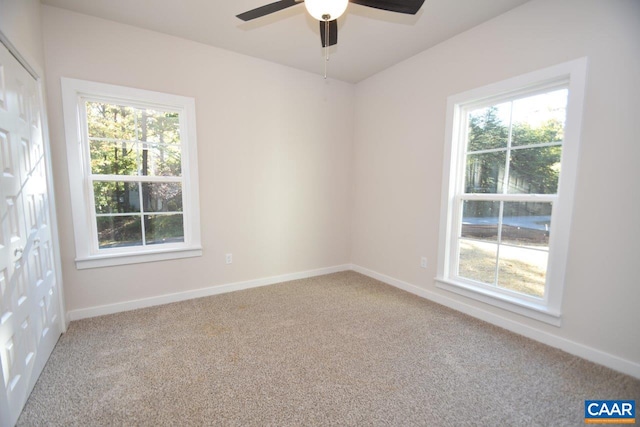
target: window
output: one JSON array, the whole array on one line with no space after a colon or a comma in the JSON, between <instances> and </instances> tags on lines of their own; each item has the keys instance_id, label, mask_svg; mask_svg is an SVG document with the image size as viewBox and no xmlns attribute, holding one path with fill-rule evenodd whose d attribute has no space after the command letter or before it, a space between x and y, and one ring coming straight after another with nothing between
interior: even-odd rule
<instances>
[{"instance_id":1,"label":"window","mask_svg":"<svg viewBox=\"0 0 640 427\"><path fill-rule=\"evenodd\" d=\"M578 145L586 61L578 60L450 97L448 103L448 130L445 169L448 173L443 190L443 215L437 283L439 287L556 325L560 324L562 291L573 200L573 190L577 166Z\"/></svg>"},{"instance_id":2,"label":"window","mask_svg":"<svg viewBox=\"0 0 640 427\"><path fill-rule=\"evenodd\" d=\"M191 98L64 78L62 84L70 184L78 268L84 268L152 261L201 255L199 224L198 182L195 125L195 101Z\"/></svg>"}]
</instances>

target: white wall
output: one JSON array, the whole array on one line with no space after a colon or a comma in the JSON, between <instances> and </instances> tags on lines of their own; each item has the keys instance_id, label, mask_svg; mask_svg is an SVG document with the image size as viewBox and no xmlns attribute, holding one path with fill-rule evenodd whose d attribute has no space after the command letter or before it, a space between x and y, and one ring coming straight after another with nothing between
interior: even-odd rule
<instances>
[{"instance_id":1,"label":"white wall","mask_svg":"<svg viewBox=\"0 0 640 427\"><path fill-rule=\"evenodd\" d=\"M484 312L539 335L553 338L601 351L635 364L636 376L640 371L640 283L638 269L640 250L640 166L640 146L638 121L640 117L640 2L633 0L534 0L357 84L354 154L354 202L352 210L352 242L351 259L354 264L418 287L437 299L448 299L452 306L467 304L470 313ZM447 96L583 56L589 57L588 76L577 189L563 308L563 326L559 328L544 324L440 290L435 288ZM421 269L418 262L423 255L428 257L429 268Z\"/></svg>"},{"instance_id":2,"label":"white wall","mask_svg":"<svg viewBox=\"0 0 640 427\"><path fill-rule=\"evenodd\" d=\"M249 280L345 264L349 261L348 231L353 121L353 86L282 66L189 41L50 7L42 6L50 125L67 311L71 311ZM74 262L74 250L60 88L62 76L190 96L196 99L203 257L170 261L77 271ZM224 265L224 253L233 253L233 265Z\"/></svg>"},{"instance_id":3,"label":"white wall","mask_svg":"<svg viewBox=\"0 0 640 427\"><path fill-rule=\"evenodd\" d=\"M29 64L40 72L44 65L44 60L42 36L40 9L40 4L39 0L0 0L0 29L20 53Z\"/></svg>"}]
</instances>

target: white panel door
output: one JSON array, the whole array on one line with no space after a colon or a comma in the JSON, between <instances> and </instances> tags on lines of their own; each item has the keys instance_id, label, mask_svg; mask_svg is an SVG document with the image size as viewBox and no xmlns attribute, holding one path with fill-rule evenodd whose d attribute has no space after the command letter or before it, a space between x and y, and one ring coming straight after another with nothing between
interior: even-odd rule
<instances>
[{"instance_id":1,"label":"white panel door","mask_svg":"<svg viewBox=\"0 0 640 427\"><path fill-rule=\"evenodd\" d=\"M58 300L49 206L39 90L37 82L10 53L4 45L0 43L0 253L0 426L11 426L15 423L33 387L61 333L59 318L60 312Z\"/></svg>"}]
</instances>

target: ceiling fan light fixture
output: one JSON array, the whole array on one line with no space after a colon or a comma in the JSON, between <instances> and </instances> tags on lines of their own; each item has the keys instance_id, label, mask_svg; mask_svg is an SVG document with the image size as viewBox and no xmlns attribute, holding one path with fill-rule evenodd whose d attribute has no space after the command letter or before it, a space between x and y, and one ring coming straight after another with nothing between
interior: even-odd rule
<instances>
[{"instance_id":1,"label":"ceiling fan light fixture","mask_svg":"<svg viewBox=\"0 0 640 427\"><path fill-rule=\"evenodd\" d=\"M320 21L325 21L334 20L340 17L345 11L348 5L348 0L304 0L305 7L311 16Z\"/></svg>"}]
</instances>

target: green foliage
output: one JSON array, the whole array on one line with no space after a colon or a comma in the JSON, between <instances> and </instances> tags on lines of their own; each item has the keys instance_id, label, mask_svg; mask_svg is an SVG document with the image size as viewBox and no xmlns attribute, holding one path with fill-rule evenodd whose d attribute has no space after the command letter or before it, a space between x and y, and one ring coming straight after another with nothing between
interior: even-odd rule
<instances>
[{"instance_id":1,"label":"green foliage","mask_svg":"<svg viewBox=\"0 0 640 427\"><path fill-rule=\"evenodd\" d=\"M183 216L179 214L174 215L157 215L149 216L145 215L145 226L147 242L151 244L161 243L175 241L183 241Z\"/></svg>"},{"instance_id":2,"label":"green foliage","mask_svg":"<svg viewBox=\"0 0 640 427\"><path fill-rule=\"evenodd\" d=\"M106 217L98 217L97 221L98 239L100 248L142 245L142 236L141 221L139 216L120 216L114 217L108 216Z\"/></svg>"},{"instance_id":3,"label":"green foliage","mask_svg":"<svg viewBox=\"0 0 640 427\"><path fill-rule=\"evenodd\" d=\"M497 117L498 109L494 106L471 113L469 119L468 150L469 152L489 149L506 147L508 139L508 122L506 125Z\"/></svg>"},{"instance_id":4,"label":"green foliage","mask_svg":"<svg viewBox=\"0 0 640 427\"><path fill-rule=\"evenodd\" d=\"M553 146L524 148L531 145L562 141L563 135L563 125L557 120L549 120L535 127L527 123L514 123L511 128L512 148L509 163L509 180L505 183L506 161L505 156L510 127L499 119L496 107L489 107L469 116L467 167L465 181L465 191L469 193L501 193L505 184L509 193L553 194L557 192L561 153L561 145ZM502 150L486 153L472 154L477 151L497 148Z\"/></svg>"},{"instance_id":5,"label":"green foliage","mask_svg":"<svg viewBox=\"0 0 640 427\"><path fill-rule=\"evenodd\" d=\"M514 123L512 131L512 144L516 146L528 144L533 144L549 142L555 142L562 141L564 136L564 130L563 125L558 119L551 119L537 127L533 127L527 123Z\"/></svg>"},{"instance_id":6,"label":"green foliage","mask_svg":"<svg viewBox=\"0 0 640 427\"><path fill-rule=\"evenodd\" d=\"M103 181L94 181L94 196L96 213L108 214L109 213L132 213L139 212L139 200L138 183Z\"/></svg>"},{"instance_id":7,"label":"green foliage","mask_svg":"<svg viewBox=\"0 0 640 427\"><path fill-rule=\"evenodd\" d=\"M178 113L136 109L131 107L92 102L87 102L87 113L88 133L90 141L91 163L92 173L110 175L136 175L181 176L181 151Z\"/></svg>"},{"instance_id":8,"label":"green foliage","mask_svg":"<svg viewBox=\"0 0 640 427\"><path fill-rule=\"evenodd\" d=\"M162 111L91 101L86 103L87 125L91 162L91 171L95 176L94 190L96 213L103 214L154 212L182 212L182 189L180 183L161 182L153 183L99 180L99 175L142 176L182 176L179 113ZM99 239L102 247L123 244L142 244L133 242L141 240L142 226L139 215L126 220L110 217L98 217ZM183 235L182 214L179 221L164 219L156 221L160 234L175 238Z\"/></svg>"}]
</instances>

